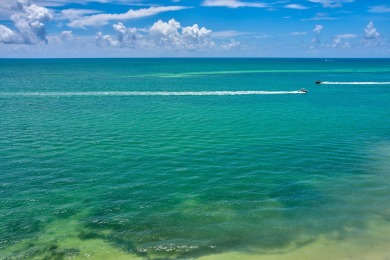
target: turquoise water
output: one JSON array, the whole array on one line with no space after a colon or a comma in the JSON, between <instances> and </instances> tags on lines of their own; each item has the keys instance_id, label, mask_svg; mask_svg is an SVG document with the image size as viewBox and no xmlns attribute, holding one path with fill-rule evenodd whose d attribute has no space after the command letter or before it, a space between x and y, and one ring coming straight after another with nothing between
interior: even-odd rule
<instances>
[{"instance_id":1,"label":"turquoise water","mask_svg":"<svg viewBox=\"0 0 390 260\"><path fill-rule=\"evenodd\" d=\"M379 257L390 256L390 237L384 232L390 228L390 59L337 59L330 61L319 59L199 59L0 59L0 259L88 258L201 258L233 253L256 257L289 254L323 243L348 243L350 247L336 249L350 254L364 247L381 253ZM307 94L296 93L301 87L309 90ZM318 79L327 84L313 84Z\"/></svg>"}]
</instances>

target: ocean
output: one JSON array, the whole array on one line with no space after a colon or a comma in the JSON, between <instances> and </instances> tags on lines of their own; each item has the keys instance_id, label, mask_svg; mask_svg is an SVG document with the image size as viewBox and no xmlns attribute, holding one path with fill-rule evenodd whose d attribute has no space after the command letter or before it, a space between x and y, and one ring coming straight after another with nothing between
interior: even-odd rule
<instances>
[{"instance_id":1,"label":"ocean","mask_svg":"<svg viewBox=\"0 0 390 260\"><path fill-rule=\"evenodd\" d=\"M238 259L389 259L390 250L390 59L173 59L0 59L0 259ZM308 93L299 92L303 87Z\"/></svg>"}]
</instances>

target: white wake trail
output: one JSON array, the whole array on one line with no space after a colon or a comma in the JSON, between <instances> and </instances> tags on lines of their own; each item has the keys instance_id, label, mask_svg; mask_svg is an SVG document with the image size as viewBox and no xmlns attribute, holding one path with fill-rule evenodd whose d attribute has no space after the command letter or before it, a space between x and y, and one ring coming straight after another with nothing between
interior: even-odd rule
<instances>
[{"instance_id":1,"label":"white wake trail","mask_svg":"<svg viewBox=\"0 0 390 260\"><path fill-rule=\"evenodd\" d=\"M159 91L155 92L139 91L99 91L97 92L6 92L0 93L1 96L21 96L25 97L29 96L33 97L34 96L62 97L63 96L67 97L76 96L215 96L238 95L272 95L295 94L305 94L301 91L184 91L180 92L176 91Z\"/></svg>"},{"instance_id":2,"label":"white wake trail","mask_svg":"<svg viewBox=\"0 0 390 260\"><path fill-rule=\"evenodd\" d=\"M338 85L390 85L390 82L333 82L325 81L320 83L321 84Z\"/></svg>"}]
</instances>

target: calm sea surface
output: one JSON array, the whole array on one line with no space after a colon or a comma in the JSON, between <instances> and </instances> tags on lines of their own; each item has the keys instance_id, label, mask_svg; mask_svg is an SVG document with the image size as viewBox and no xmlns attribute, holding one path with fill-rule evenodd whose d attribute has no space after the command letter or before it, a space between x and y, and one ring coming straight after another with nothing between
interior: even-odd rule
<instances>
[{"instance_id":1,"label":"calm sea surface","mask_svg":"<svg viewBox=\"0 0 390 260\"><path fill-rule=\"evenodd\" d=\"M53 59L0 59L0 259L45 259L216 258L279 258L314 259L331 257L357 259L389 259L390 250L390 59L384 59ZM296 93L301 87L309 90L307 94ZM314 84L317 79L327 84Z\"/></svg>"}]
</instances>

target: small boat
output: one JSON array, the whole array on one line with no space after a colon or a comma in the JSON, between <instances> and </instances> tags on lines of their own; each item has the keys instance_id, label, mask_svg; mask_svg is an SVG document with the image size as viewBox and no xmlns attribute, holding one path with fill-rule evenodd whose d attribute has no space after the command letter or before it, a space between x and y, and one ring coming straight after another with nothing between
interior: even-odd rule
<instances>
[{"instance_id":1,"label":"small boat","mask_svg":"<svg viewBox=\"0 0 390 260\"><path fill-rule=\"evenodd\" d=\"M321 84L323 82L319 81L315 81L316 84Z\"/></svg>"},{"instance_id":2,"label":"small boat","mask_svg":"<svg viewBox=\"0 0 390 260\"><path fill-rule=\"evenodd\" d=\"M301 93L307 93L309 91L303 88L298 91Z\"/></svg>"}]
</instances>

